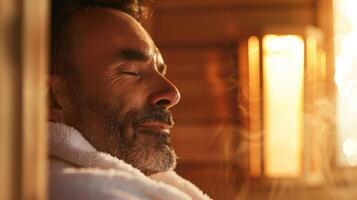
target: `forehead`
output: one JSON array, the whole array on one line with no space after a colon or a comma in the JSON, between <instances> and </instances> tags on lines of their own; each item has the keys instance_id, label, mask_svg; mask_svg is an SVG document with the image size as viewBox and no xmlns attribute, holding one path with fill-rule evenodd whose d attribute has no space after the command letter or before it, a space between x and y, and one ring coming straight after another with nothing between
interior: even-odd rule
<instances>
[{"instance_id":1,"label":"forehead","mask_svg":"<svg viewBox=\"0 0 357 200\"><path fill-rule=\"evenodd\" d=\"M140 49L143 51L158 51L150 36L140 24L132 17L125 13L114 9L100 8L78 11L72 18L68 27L71 33L75 34L77 38L79 38L81 46L88 50L92 49L100 51L104 48L110 49L110 47L115 48L131 48Z\"/></svg>"}]
</instances>

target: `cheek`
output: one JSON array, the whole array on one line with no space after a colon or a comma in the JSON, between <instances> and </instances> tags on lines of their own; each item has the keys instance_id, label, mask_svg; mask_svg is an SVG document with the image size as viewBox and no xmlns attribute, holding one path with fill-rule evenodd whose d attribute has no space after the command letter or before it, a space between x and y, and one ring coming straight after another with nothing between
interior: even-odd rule
<instances>
[{"instance_id":1,"label":"cheek","mask_svg":"<svg viewBox=\"0 0 357 200\"><path fill-rule=\"evenodd\" d=\"M145 91L139 87L117 87L110 91L108 95L110 99L110 104L115 105L119 103L123 105L123 110L124 112L128 112L131 110L136 110L141 108L146 105L147 105L147 95Z\"/></svg>"}]
</instances>

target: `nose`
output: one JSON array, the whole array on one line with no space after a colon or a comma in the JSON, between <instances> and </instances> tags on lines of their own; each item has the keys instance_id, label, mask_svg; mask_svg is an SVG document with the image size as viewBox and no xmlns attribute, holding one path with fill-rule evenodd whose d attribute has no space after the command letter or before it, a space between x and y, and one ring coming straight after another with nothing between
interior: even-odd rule
<instances>
[{"instance_id":1,"label":"nose","mask_svg":"<svg viewBox=\"0 0 357 200\"><path fill-rule=\"evenodd\" d=\"M179 91L167 78L160 75L161 79L162 80L157 82L157 83L154 87L153 91L149 96L149 103L152 105L162 106L166 108L170 108L177 104L179 102L180 98L180 93Z\"/></svg>"}]
</instances>

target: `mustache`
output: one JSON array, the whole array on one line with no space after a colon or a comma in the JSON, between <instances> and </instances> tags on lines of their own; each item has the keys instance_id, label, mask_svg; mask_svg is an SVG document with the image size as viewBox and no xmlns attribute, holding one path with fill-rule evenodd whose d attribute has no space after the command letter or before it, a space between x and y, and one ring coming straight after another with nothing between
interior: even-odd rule
<instances>
[{"instance_id":1,"label":"mustache","mask_svg":"<svg viewBox=\"0 0 357 200\"><path fill-rule=\"evenodd\" d=\"M174 126L174 122L173 117L171 112L164 107L160 106L159 106L150 105L146 106L138 113L136 118L134 121L134 126L137 127L141 124L143 123L152 122L159 122L164 123L171 126L171 127Z\"/></svg>"}]
</instances>

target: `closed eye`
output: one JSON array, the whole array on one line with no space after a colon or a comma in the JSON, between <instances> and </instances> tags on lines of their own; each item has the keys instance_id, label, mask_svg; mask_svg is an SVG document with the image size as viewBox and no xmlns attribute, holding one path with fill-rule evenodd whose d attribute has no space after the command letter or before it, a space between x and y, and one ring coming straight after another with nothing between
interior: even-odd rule
<instances>
[{"instance_id":1,"label":"closed eye","mask_svg":"<svg viewBox=\"0 0 357 200\"><path fill-rule=\"evenodd\" d=\"M135 72L123 71L120 73L129 75L134 76L139 76L139 74Z\"/></svg>"}]
</instances>

